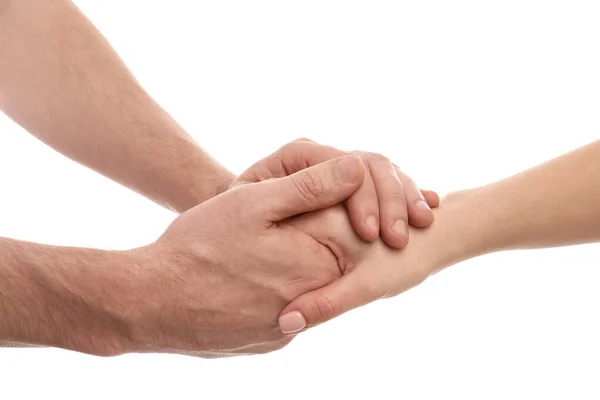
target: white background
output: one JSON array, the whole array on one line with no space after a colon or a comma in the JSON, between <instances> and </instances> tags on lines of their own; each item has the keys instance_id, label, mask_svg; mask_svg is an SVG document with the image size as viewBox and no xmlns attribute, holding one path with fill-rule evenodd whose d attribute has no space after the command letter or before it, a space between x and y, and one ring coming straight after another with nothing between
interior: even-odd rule
<instances>
[{"instance_id":1,"label":"white background","mask_svg":"<svg viewBox=\"0 0 600 400\"><path fill-rule=\"evenodd\" d=\"M83 0L76 2L108 38L147 89L211 153L236 173L286 142L303 136L347 150L362 149L383 152L416 178L422 186L444 193L497 180L596 139L600 130L600 7L596 1L320 1L183 1ZM259 357L209 360L167 355L133 355L104 359L54 349L0 350L0 399L40 398L85 399L215 399L398 398L413 399L564 398L600 398L599 246L592 246L490 255L449 269L402 296L367 306L307 333L279 353ZM68 160L38 142L5 117L0 117L0 235L55 244L124 249L153 241L175 216L133 193Z\"/></svg>"}]
</instances>

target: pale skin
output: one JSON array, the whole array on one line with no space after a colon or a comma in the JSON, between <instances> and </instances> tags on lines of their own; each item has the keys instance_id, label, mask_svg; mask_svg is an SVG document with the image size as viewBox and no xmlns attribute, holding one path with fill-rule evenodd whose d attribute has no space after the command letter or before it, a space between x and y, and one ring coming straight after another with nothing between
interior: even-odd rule
<instances>
[{"instance_id":1,"label":"pale skin","mask_svg":"<svg viewBox=\"0 0 600 400\"><path fill-rule=\"evenodd\" d=\"M306 140L295 141L260 161L237 178L212 158L146 93L101 34L69 0L0 0L0 109L36 137L62 153L174 211L183 213L157 242L139 249L120 252L51 246L0 238L0 345L30 345L55 346L100 355L140 351L175 352L207 357L272 351L290 342L277 327L278 312L293 298L338 279L337 262L328 249L302 233L276 222L298 214L345 202L354 229L366 241L381 239L399 249L408 244L408 224L425 228L434 221L431 209L440 201L434 192L420 191L414 182L382 155L360 152L347 153ZM336 166L343 155L351 163L340 169Z\"/></svg>"},{"instance_id":2,"label":"pale skin","mask_svg":"<svg viewBox=\"0 0 600 400\"><path fill-rule=\"evenodd\" d=\"M392 230L396 220L408 221L414 226L427 226L434 215L417 207L425 199L435 206L437 197L422 192L384 157L363 153L340 170L336 166L345 153L300 139L268 157L237 178L205 153L142 89L96 29L68 1L0 0L0 108L26 129L61 152L177 212L185 211L154 244L123 252L48 246L0 238L0 343L54 346L100 355L142 351L176 352L204 357L262 353L280 348L292 339L294 333L376 299L396 295L422 282L431 274L463 260L496 251L556 246L600 241L600 163L600 143L595 143L506 180L449 195L435 214L436 222L429 230L411 230L411 245L400 252L374 240L379 236L390 246L404 248L409 238ZM289 216L324 208L346 200L349 212L340 206L308 214L290 223ZM248 208L248 199L269 197L264 194L279 193L274 200ZM234 241L245 245L238 253L225 244ZM376 227L367 220L375 215ZM251 185L241 184L280 178Z\"/></svg>"},{"instance_id":3,"label":"pale skin","mask_svg":"<svg viewBox=\"0 0 600 400\"><path fill-rule=\"evenodd\" d=\"M378 299L397 295L424 281L428 276L463 260L498 251L560 246L600 241L600 163L600 141L514 176L482 187L449 194L436 213L436 222L429 230L415 231L411 245L402 251L394 250L379 241L369 244L355 235L343 206L332 206L358 189L364 174L358 159L351 157L329 161L288 177L240 187L204 203L181 215L157 242L143 248L118 253L66 248L43 249L19 241L4 244L11 252L3 252L0 307L0 315L7 316L0 330L2 340L57 346L104 356L136 351L167 351L208 357L271 351L285 346L298 331L326 321L352 309ZM298 271L285 264L291 254L278 252L274 260L256 253L255 258L219 252L218 241L235 242L248 247L268 247L276 251L289 240L302 248L294 256L306 263ZM279 194L270 206L258 202L249 210L245 199L257 199L273 193ZM316 196L305 184L317 180L330 183ZM207 284L227 280L226 290L213 290L218 286ZM253 273L239 276L236 269L242 264ZM300 317L308 323L291 330ZM229 228L241 220L242 231ZM303 210L314 212L289 219ZM276 313L285 305L278 323ZM241 296L228 296L232 290ZM21 282L27 282L25 294ZM23 300L15 304L13 297Z\"/></svg>"},{"instance_id":4,"label":"pale skin","mask_svg":"<svg viewBox=\"0 0 600 400\"><path fill-rule=\"evenodd\" d=\"M48 246L6 239L0 240L0 342L59 347L96 355L108 356L132 352L165 352L207 357L263 353L281 348L291 340L278 329L278 314L287 303L303 293L319 288L341 277L337 261L331 252L311 237L280 222L294 215L334 205L346 199L360 187L365 174L360 159L351 155L325 162L287 177L238 187L193 208L179 216L156 242L130 251L114 251ZM324 182L320 190L309 185L314 181ZM269 203L261 202L266 197L272 198Z\"/></svg>"},{"instance_id":5,"label":"pale skin","mask_svg":"<svg viewBox=\"0 0 600 400\"><path fill-rule=\"evenodd\" d=\"M595 143L539 167L494 184L449 195L436 214L436 223L426 231L412 230L411 245L399 253L379 241L368 245L351 232L353 227L363 239L374 240L378 235L365 221L375 213L367 201L375 192L379 231L387 243L401 248L406 242L388 238L395 211L382 211L404 200L407 206L397 208L422 227L415 203L423 196L400 174L391 174L395 167L381 156L363 154L360 161L370 169L368 174L346 165L350 180L341 180L333 160L285 178L240 187L206 202L179 217L161 238L146 247L121 252L48 246L5 239L0 239L0 342L56 346L105 356L137 351L164 351L206 356L261 353L282 347L292 339L278 330L277 315L287 302L295 298L282 312L281 327L286 333L313 326L375 299L395 295L425 280L430 274L468 258L502 250L566 245L600 240L599 212L600 145ZM233 176L198 147L181 128L147 96L92 25L69 2L17 1L0 0L0 105L6 113L45 142L68 155L173 210L182 212L233 186L286 175L344 153L298 140L257 164L235 182ZM349 216L341 207L306 215L291 223L308 235L276 223L295 214L326 207L348 198ZM239 244L249 239L246 250L224 258L221 244L236 239ZM262 198L277 191L282 197L246 212L248 198ZM60 45L62 58L43 50ZM385 197L380 189L395 187L394 196ZM128 105L127 115L115 104ZM239 274L241 267L250 268L247 274ZM227 280L229 286L210 285ZM425 222L433 220L428 214L422 214ZM305 319L305 326L290 326ZM361 201L359 193L371 193ZM85 47L77 40L86 37Z\"/></svg>"},{"instance_id":6,"label":"pale skin","mask_svg":"<svg viewBox=\"0 0 600 400\"><path fill-rule=\"evenodd\" d=\"M176 212L182 212L230 188L237 178L201 148L182 127L147 94L103 36L70 0L0 0L0 109L31 133L60 152ZM369 172L363 185L348 201L350 217L357 232L366 240L375 240L381 235L391 247L403 248L408 242L407 224L424 227L432 224L433 216L425 200L438 201L434 193L422 193L413 181L382 156L364 152L359 154ZM287 175L307 166L347 154L335 149L300 140L286 146L248 171L243 178L245 183Z\"/></svg>"},{"instance_id":7,"label":"pale skin","mask_svg":"<svg viewBox=\"0 0 600 400\"><path fill-rule=\"evenodd\" d=\"M279 322L283 331L293 333L329 320L345 312L378 299L397 295L422 282L430 275L464 260L494 252L516 249L528 249L600 242L600 140L514 176L485 186L453 193L447 196L435 213L436 222L425 231L413 231L410 246L401 251L394 250L378 242L368 245L351 232L349 223L342 209L334 208L306 215L290 223L329 247L344 267L342 278L329 285L299 297L284 309Z\"/></svg>"}]
</instances>

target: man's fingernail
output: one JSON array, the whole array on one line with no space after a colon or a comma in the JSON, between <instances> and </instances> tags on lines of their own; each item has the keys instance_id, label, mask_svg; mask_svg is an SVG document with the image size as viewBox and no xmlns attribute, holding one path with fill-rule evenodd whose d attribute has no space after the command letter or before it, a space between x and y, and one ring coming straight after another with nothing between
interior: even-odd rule
<instances>
[{"instance_id":1,"label":"man's fingernail","mask_svg":"<svg viewBox=\"0 0 600 400\"><path fill-rule=\"evenodd\" d=\"M335 167L338 177L344 182L348 183L352 183L356 182L359 177L361 172L359 162L356 158L352 157L345 157L336 163Z\"/></svg>"},{"instance_id":2,"label":"man's fingernail","mask_svg":"<svg viewBox=\"0 0 600 400\"><path fill-rule=\"evenodd\" d=\"M392 231L399 235L404 237L408 237L408 231L406 222L403 220L398 220L391 226Z\"/></svg>"},{"instance_id":3,"label":"man's fingernail","mask_svg":"<svg viewBox=\"0 0 600 400\"><path fill-rule=\"evenodd\" d=\"M299 311L296 311L285 314L279 318L279 323L281 331L285 334L295 333L302 330L308 325L303 315Z\"/></svg>"},{"instance_id":4,"label":"man's fingernail","mask_svg":"<svg viewBox=\"0 0 600 400\"><path fill-rule=\"evenodd\" d=\"M366 217L366 225L369 230L377 235L379 234L379 226L377 217L373 215Z\"/></svg>"},{"instance_id":5,"label":"man's fingernail","mask_svg":"<svg viewBox=\"0 0 600 400\"><path fill-rule=\"evenodd\" d=\"M429 206L425 200L421 199L420 199L416 201L416 208L420 210L421 211L431 211Z\"/></svg>"}]
</instances>

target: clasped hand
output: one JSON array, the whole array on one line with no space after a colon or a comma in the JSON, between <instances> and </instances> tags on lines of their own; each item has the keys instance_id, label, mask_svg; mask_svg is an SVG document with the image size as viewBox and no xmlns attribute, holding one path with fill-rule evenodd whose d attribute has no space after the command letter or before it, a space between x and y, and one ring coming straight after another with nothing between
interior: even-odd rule
<instances>
[{"instance_id":1,"label":"clasped hand","mask_svg":"<svg viewBox=\"0 0 600 400\"><path fill-rule=\"evenodd\" d=\"M421 192L414 183L394 165L381 156L364 153L349 154L305 140L292 143L254 165L233 183L230 190L193 208L179 216L156 242L137 251L141 267L130 297L138 302L127 309L136 311L124 317L130 327L131 336L128 351L174 352L206 357L264 353L281 348L293 339L294 333L334 317L345 311L391 293L385 272L375 275L371 264L408 243L407 221L416 226L426 226L432 223L433 215L426 202L437 207L438 199L434 192ZM397 278L407 285L417 284L423 273ZM378 240L379 233L387 245Z\"/></svg>"}]
</instances>

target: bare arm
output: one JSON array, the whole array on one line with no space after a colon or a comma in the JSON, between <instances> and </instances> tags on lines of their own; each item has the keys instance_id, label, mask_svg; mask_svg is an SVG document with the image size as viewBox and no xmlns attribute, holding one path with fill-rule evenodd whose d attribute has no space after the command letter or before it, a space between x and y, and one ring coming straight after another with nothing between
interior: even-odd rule
<instances>
[{"instance_id":1,"label":"bare arm","mask_svg":"<svg viewBox=\"0 0 600 400\"><path fill-rule=\"evenodd\" d=\"M280 349L292 340L277 330L277 314L292 298L327 284L340 276L337 260L329 250L304 233L289 229L280 222L292 216L331 206L344 201L359 188L364 178L362 163L357 157L341 157L315 166L288 177L242 186L203 203L180 215L157 240L147 246L126 251L114 251L42 245L0 238L0 344L20 344L59 347L99 355L115 355L127 352L167 352L208 357L238 354L256 354ZM315 181L323 182L322 188L307 192L306 186Z\"/></svg>"},{"instance_id":2,"label":"bare arm","mask_svg":"<svg viewBox=\"0 0 600 400\"><path fill-rule=\"evenodd\" d=\"M102 355L122 352L130 336L129 329L122 317L124 308L124 286L130 282L136 270L131 252L117 252L89 249L51 246L0 238L0 346L53 346Z\"/></svg>"},{"instance_id":3,"label":"bare arm","mask_svg":"<svg viewBox=\"0 0 600 400\"><path fill-rule=\"evenodd\" d=\"M141 87L103 36L69 0L0 0L0 109L41 140L67 156L175 211L182 212L228 189L235 177L200 148L191 138ZM402 249L408 242L408 225L424 227L433 223L433 215L428 206L436 207L439 199L435 193L427 191L421 192L415 182L387 159L377 154L358 152L369 172L362 187L347 203L354 227L365 240L373 241L380 236L391 246ZM246 183L285 176L314 164L342 156L348 153L303 140L293 142L251 167L236 183Z\"/></svg>"},{"instance_id":4,"label":"bare arm","mask_svg":"<svg viewBox=\"0 0 600 400\"><path fill-rule=\"evenodd\" d=\"M31 133L60 152L157 202L180 213L226 189L235 177L202 150L192 139L142 88L107 41L70 0L0 0L0 109Z\"/></svg>"},{"instance_id":5,"label":"bare arm","mask_svg":"<svg viewBox=\"0 0 600 400\"><path fill-rule=\"evenodd\" d=\"M448 208L439 214L442 219L437 230L438 241L447 243L439 253L444 255L437 267L441 268L458 261L491 252L514 249L551 247L596 242L600 241L600 140L514 176L486 186L449 195L447 199Z\"/></svg>"},{"instance_id":6,"label":"bare arm","mask_svg":"<svg viewBox=\"0 0 600 400\"><path fill-rule=\"evenodd\" d=\"M333 284L298 298L283 311L282 329L289 332L304 328L305 322L297 312L301 313L309 326L323 322L351 309L383 297L393 296L417 285L433 273L461 261L488 253L514 249L551 247L596 242L600 241L600 140L519 174L486 186L449 194L435 214L436 221L429 230L411 232L411 245L401 251L390 250L380 242L369 245L358 240L349 227L343 210L326 211L300 218L295 224L335 250L337 257L346 261L348 266L345 276Z\"/></svg>"}]
</instances>

